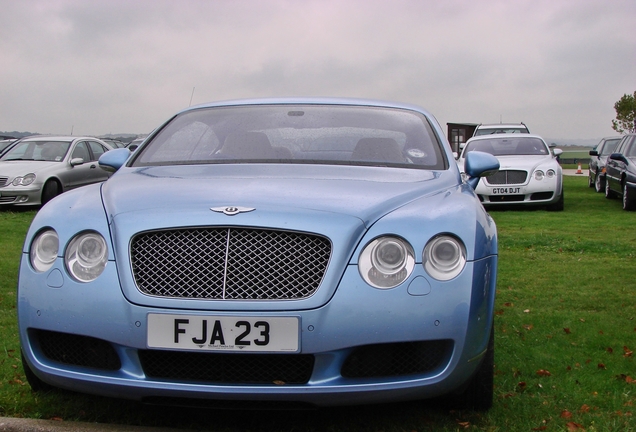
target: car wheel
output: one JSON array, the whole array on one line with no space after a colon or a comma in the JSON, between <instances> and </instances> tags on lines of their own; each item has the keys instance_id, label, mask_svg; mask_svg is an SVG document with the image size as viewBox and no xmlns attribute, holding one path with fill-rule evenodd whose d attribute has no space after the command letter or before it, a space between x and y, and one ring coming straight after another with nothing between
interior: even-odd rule
<instances>
[{"instance_id":1,"label":"car wheel","mask_svg":"<svg viewBox=\"0 0 636 432\"><path fill-rule=\"evenodd\" d=\"M564 192L562 189L561 194L561 195L558 201L553 204L547 206L546 209L549 211L563 211L564 209Z\"/></svg>"},{"instance_id":2,"label":"car wheel","mask_svg":"<svg viewBox=\"0 0 636 432\"><path fill-rule=\"evenodd\" d=\"M595 175L593 171L591 170L590 169L588 176L588 186L591 188L595 186L595 183L597 177L598 179L598 175Z\"/></svg>"},{"instance_id":3,"label":"car wheel","mask_svg":"<svg viewBox=\"0 0 636 432\"><path fill-rule=\"evenodd\" d=\"M623 195L622 199L623 203L623 209L629 211L636 210L636 197L634 197L634 190L628 187L626 182L623 186Z\"/></svg>"},{"instance_id":4,"label":"car wheel","mask_svg":"<svg viewBox=\"0 0 636 432\"><path fill-rule=\"evenodd\" d=\"M29 366L25 359L24 354L21 353L21 359L24 372L26 379L29 384L34 392L45 391L51 390L53 387L43 381L36 376Z\"/></svg>"},{"instance_id":5,"label":"car wheel","mask_svg":"<svg viewBox=\"0 0 636 432\"><path fill-rule=\"evenodd\" d=\"M615 197L615 193L610 189L610 185L609 181L606 176L605 181L605 197L608 199L614 198Z\"/></svg>"},{"instance_id":6,"label":"car wheel","mask_svg":"<svg viewBox=\"0 0 636 432\"><path fill-rule=\"evenodd\" d=\"M44 185L42 192L41 202L43 206L52 199L56 197L60 192L58 183L54 180L48 180Z\"/></svg>"},{"instance_id":7,"label":"car wheel","mask_svg":"<svg viewBox=\"0 0 636 432\"><path fill-rule=\"evenodd\" d=\"M605 186L605 178L600 175L596 175L595 178L594 186L597 193L598 192L599 193L603 191Z\"/></svg>"},{"instance_id":8,"label":"car wheel","mask_svg":"<svg viewBox=\"0 0 636 432\"><path fill-rule=\"evenodd\" d=\"M493 405L494 385L494 322L491 328L491 332L487 350L481 365L462 394L455 401L454 405L461 409L469 409L483 411L490 409Z\"/></svg>"}]
</instances>

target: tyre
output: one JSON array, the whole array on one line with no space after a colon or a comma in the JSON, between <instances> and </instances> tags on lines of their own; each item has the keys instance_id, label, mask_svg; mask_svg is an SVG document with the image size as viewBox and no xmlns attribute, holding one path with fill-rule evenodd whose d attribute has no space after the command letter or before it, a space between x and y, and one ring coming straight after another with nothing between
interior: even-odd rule
<instances>
[{"instance_id":1,"label":"tyre","mask_svg":"<svg viewBox=\"0 0 636 432\"><path fill-rule=\"evenodd\" d=\"M454 405L461 409L469 409L483 411L490 409L493 403L494 389L494 322L491 328L491 332L487 350L485 355L479 368L464 391L455 401Z\"/></svg>"},{"instance_id":2,"label":"tyre","mask_svg":"<svg viewBox=\"0 0 636 432\"><path fill-rule=\"evenodd\" d=\"M44 185L42 191L41 204L44 205L52 199L56 197L60 192L59 184L54 180L48 180Z\"/></svg>"},{"instance_id":3,"label":"tyre","mask_svg":"<svg viewBox=\"0 0 636 432\"><path fill-rule=\"evenodd\" d=\"M623 188L623 194L622 199L623 209L628 211L632 211L636 209L636 194L634 189L628 187L627 183L624 183Z\"/></svg>"},{"instance_id":4,"label":"tyre","mask_svg":"<svg viewBox=\"0 0 636 432\"><path fill-rule=\"evenodd\" d=\"M561 194L561 195L558 201L553 204L547 206L546 209L549 211L563 211L564 209L564 192L562 189Z\"/></svg>"},{"instance_id":5,"label":"tyre","mask_svg":"<svg viewBox=\"0 0 636 432\"><path fill-rule=\"evenodd\" d=\"M598 175L596 175L590 170L588 174L588 186L591 188L595 187L596 178L598 178Z\"/></svg>"},{"instance_id":6,"label":"tyre","mask_svg":"<svg viewBox=\"0 0 636 432\"><path fill-rule=\"evenodd\" d=\"M596 192L600 193L604 191L605 185L605 178L600 175L596 175L595 178L594 185Z\"/></svg>"},{"instance_id":7,"label":"tyre","mask_svg":"<svg viewBox=\"0 0 636 432\"><path fill-rule=\"evenodd\" d=\"M53 387L39 379L34 373L29 366L25 359L24 355L21 352L21 359L24 372L27 381L31 387L34 392L47 391L53 389Z\"/></svg>"}]
</instances>

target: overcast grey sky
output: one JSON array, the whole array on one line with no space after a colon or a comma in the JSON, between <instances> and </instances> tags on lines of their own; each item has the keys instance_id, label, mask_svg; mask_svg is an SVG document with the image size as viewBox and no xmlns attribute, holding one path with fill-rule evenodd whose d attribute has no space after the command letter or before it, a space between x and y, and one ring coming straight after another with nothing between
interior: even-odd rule
<instances>
[{"instance_id":1,"label":"overcast grey sky","mask_svg":"<svg viewBox=\"0 0 636 432\"><path fill-rule=\"evenodd\" d=\"M346 96L392 100L418 104L431 111L446 131L446 122L525 122L532 132L550 139L594 139L613 134L614 102L636 90L636 0L351 0L331 1L309 0L0 0L3 22L0 40L0 130L69 134L148 133L175 112L191 104L227 99L268 96Z\"/></svg>"}]
</instances>

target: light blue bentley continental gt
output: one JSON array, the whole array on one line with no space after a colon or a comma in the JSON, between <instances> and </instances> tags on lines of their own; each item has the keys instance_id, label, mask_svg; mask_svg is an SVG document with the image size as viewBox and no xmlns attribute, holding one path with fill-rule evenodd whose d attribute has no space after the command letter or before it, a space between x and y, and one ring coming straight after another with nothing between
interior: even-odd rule
<instances>
[{"instance_id":1,"label":"light blue bentley continental gt","mask_svg":"<svg viewBox=\"0 0 636 432\"><path fill-rule=\"evenodd\" d=\"M193 400L234 404L257 402L317 406L364 404L448 396L465 407L487 410L493 402L493 311L497 270L497 237L495 224L473 191L480 177L495 173L500 165L494 156L477 151L467 155L464 182L441 128L432 115L417 106L365 100L308 98L244 100L206 104L182 110L154 131L133 154L126 148L111 150L99 159L100 167L114 173L106 182L73 190L50 201L35 217L24 244L18 283L18 319L25 373L33 389L56 387L87 393L158 403Z\"/></svg>"}]
</instances>

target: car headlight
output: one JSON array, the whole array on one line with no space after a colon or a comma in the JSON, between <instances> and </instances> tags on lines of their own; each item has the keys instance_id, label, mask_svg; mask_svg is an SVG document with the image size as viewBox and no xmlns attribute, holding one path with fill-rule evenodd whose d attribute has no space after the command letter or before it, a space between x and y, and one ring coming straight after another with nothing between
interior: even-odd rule
<instances>
[{"instance_id":1,"label":"car headlight","mask_svg":"<svg viewBox=\"0 0 636 432\"><path fill-rule=\"evenodd\" d=\"M31 244L30 253L30 261L33 268L39 272L44 272L50 269L58 255L59 247L59 239L57 233L51 229L47 229L36 235Z\"/></svg>"},{"instance_id":2,"label":"car headlight","mask_svg":"<svg viewBox=\"0 0 636 432\"><path fill-rule=\"evenodd\" d=\"M27 186L31 184L35 181L36 177L37 176L33 173L29 173L28 175L15 177L12 182L13 187L14 186Z\"/></svg>"},{"instance_id":3,"label":"car headlight","mask_svg":"<svg viewBox=\"0 0 636 432\"><path fill-rule=\"evenodd\" d=\"M461 241L454 237L449 235L439 235L428 242L424 249L422 259L423 265L427 273L435 279L443 281L449 280L455 278L463 269L466 263L466 252L465 247Z\"/></svg>"},{"instance_id":4,"label":"car headlight","mask_svg":"<svg viewBox=\"0 0 636 432\"><path fill-rule=\"evenodd\" d=\"M534 176L535 180L539 181L543 180L544 176L545 176L544 172L540 170L536 170L534 173Z\"/></svg>"},{"instance_id":5,"label":"car headlight","mask_svg":"<svg viewBox=\"0 0 636 432\"><path fill-rule=\"evenodd\" d=\"M413 248L406 241L398 237L388 236L384 236L376 239L369 243L363 250L360 256L359 263L359 271L364 280L373 287L386 289L396 287L407 279L412 272L415 264Z\"/></svg>"},{"instance_id":6,"label":"car headlight","mask_svg":"<svg viewBox=\"0 0 636 432\"><path fill-rule=\"evenodd\" d=\"M556 173L553 169L549 169L546 173L546 176L551 179L552 178L556 175Z\"/></svg>"},{"instance_id":7,"label":"car headlight","mask_svg":"<svg viewBox=\"0 0 636 432\"><path fill-rule=\"evenodd\" d=\"M74 279L80 282L89 282L94 280L103 272L108 260L108 250L106 242L102 236L95 232L84 232L75 236L68 245L65 255L65 263L68 271Z\"/></svg>"}]
</instances>

